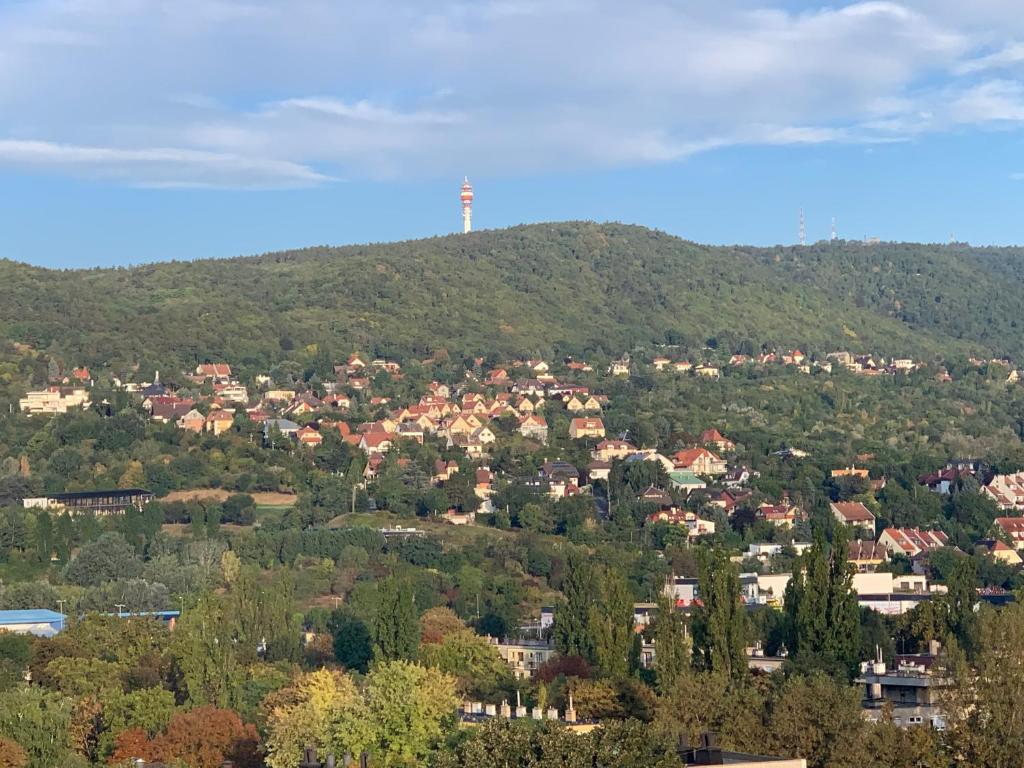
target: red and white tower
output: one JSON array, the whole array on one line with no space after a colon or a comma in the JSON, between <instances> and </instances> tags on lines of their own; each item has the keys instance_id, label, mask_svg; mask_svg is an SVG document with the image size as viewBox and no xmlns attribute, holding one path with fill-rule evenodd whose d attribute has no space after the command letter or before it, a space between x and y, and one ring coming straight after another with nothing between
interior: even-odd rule
<instances>
[{"instance_id":1,"label":"red and white tower","mask_svg":"<svg viewBox=\"0 0 1024 768\"><path fill-rule=\"evenodd\" d=\"M469 233L472 228L472 203L474 196L473 189L466 176L461 189L460 197L462 204L464 233Z\"/></svg>"}]
</instances>

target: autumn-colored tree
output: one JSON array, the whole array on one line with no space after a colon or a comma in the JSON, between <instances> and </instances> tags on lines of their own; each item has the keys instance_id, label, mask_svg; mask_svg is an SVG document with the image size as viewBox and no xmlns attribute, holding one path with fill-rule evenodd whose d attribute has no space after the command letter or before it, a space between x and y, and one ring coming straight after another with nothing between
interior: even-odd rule
<instances>
[{"instance_id":1,"label":"autumn-colored tree","mask_svg":"<svg viewBox=\"0 0 1024 768\"><path fill-rule=\"evenodd\" d=\"M460 619L456 613L446 606L433 607L424 612L420 618L421 644L441 644L448 635L465 630L467 625Z\"/></svg>"},{"instance_id":2,"label":"autumn-colored tree","mask_svg":"<svg viewBox=\"0 0 1024 768\"><path fill-rule=\"evenodd\" d=\"M340 755L347 751L356 754L369 747L372 739L372 733L364 702L352 679L342 672L321 669L298 677L291 685L267 697L265 705L269 711L267 719L267 765L271 768L294 768L305 744L314 744L318 747L320 759L325 759L328 753Z\"/></svg>"},{"instance_id":3,"label":"autumn-colored tree","mask_svg":"<svg viewBox=\"0 0 1024 768\"><path fill-rule=\"evenodd\" d=\"M165 731L150 740L140 728L126 731L118 738L111 762L116 763L136 758L169 763L179 761L193 768L218 768L227 759L241 768L256 768L260 764L258 735L254 726L244 724L234 711L212 707L202 707L186 712L180 712L171 718Z\"/></svg>"}]
</instances>

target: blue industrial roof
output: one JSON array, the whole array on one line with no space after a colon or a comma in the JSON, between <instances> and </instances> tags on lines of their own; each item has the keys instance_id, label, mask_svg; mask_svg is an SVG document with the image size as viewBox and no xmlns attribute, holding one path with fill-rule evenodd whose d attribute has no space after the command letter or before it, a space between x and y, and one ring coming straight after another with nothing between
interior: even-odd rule
<instances>
[{"instance_id":1,"label":"blue industrial roof","mask_svg":"<svg viewBox=\"0 0 1024 768\"><path fill-rule=\"evenodd\" d=\"M64 618L63 614L47 609L31 609L27 610L0 610L0 626L11 624L46 623L53 623L62 621Z\"/></svg>"}]
</instances>

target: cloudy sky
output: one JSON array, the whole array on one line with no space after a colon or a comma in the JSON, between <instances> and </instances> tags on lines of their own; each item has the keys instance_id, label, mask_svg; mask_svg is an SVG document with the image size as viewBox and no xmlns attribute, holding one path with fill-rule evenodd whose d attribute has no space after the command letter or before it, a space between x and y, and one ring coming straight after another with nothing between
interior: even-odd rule
<instances>
[{"instance_id":1,"label":"cloudy sky","mask_svg":"<svg viewBox=\"0 0 1024 768\"><path fill-rule=\"evenodd\" d=\"M477 188L477 228L567 218L630 221L707 242L793 242L800 208L806 209L809 238L827 237L833 215L843 237L1024 243L1024 18L1018 0L917 0L841 3L723 0L280 0L0 0L0 256L59 267L229 255L311 244L393 240L452 231L459 227L458 184L467 173Z\"/></svg>"}]
</instances>

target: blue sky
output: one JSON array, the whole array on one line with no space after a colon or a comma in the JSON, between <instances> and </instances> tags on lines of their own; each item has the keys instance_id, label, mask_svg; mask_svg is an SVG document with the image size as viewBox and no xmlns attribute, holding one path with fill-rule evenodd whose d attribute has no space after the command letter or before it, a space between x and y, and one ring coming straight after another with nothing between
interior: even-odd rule
<instances>
[{"instance_id":1,"label":"blue sky","mask_svg":"<svg viewBox=\"0 0 1024 768\"><path fill-rule=\"evenodd\" d=\"M476 228L575 218L617 220L653 226L702 242L769 244L794 242L799 208L806 210L809 239L827 238L833 214L843 237L1010 244L1024 242L1024 18L1017 0L917 0L841 3L722 0L395 0L337 2L330 0L0 0L0 256L59 268L244 254L306 245L395 240L456 231L460 226L458 187L466 173L476 185Z\"/></svg>"}]
</instances>

